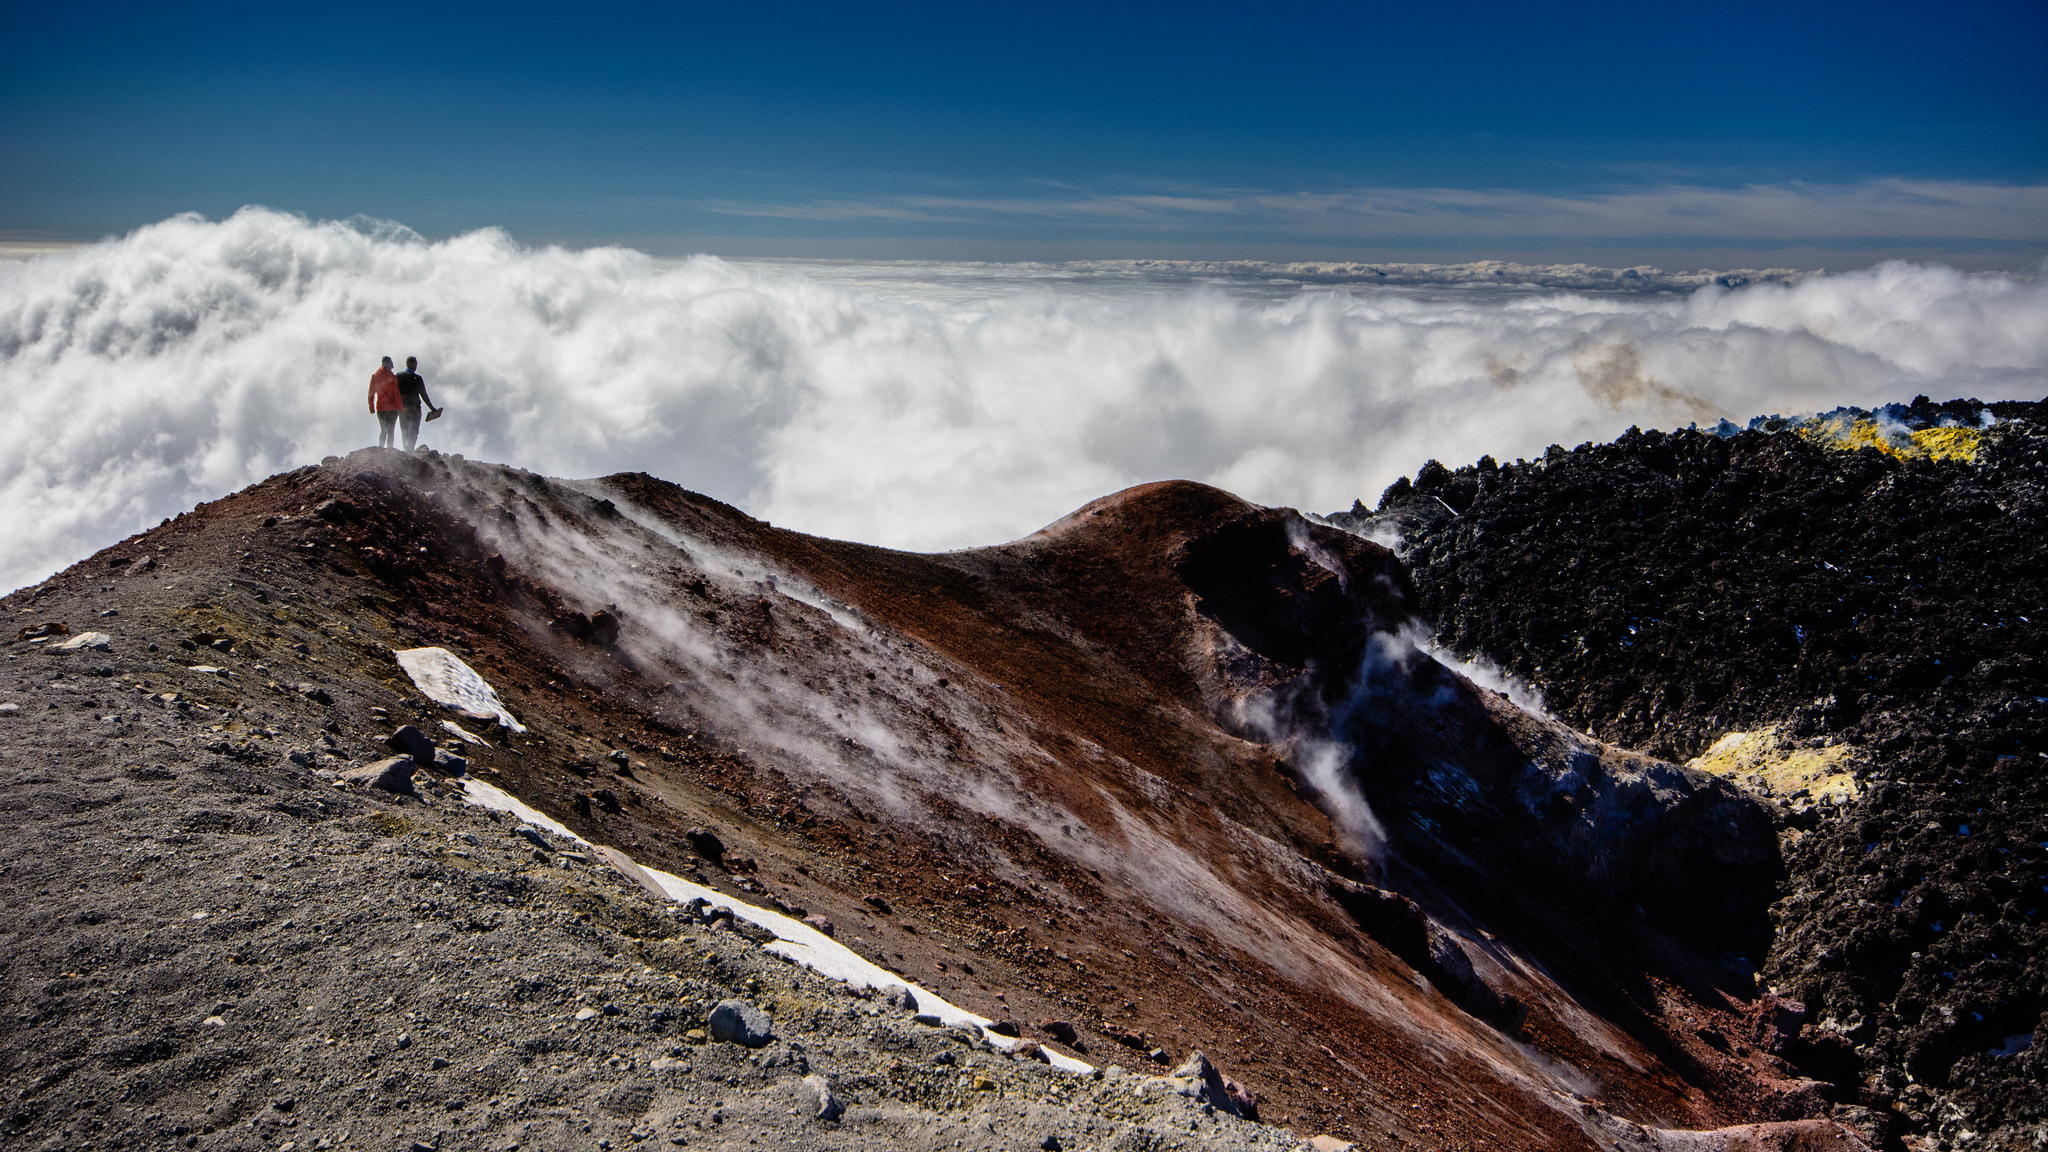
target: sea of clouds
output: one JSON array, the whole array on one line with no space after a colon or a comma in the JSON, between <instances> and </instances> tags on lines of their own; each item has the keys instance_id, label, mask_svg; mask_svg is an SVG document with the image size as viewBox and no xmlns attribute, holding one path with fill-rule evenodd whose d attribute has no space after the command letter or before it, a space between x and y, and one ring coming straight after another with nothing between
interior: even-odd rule
<instances>
[{"instance_id":1,"label":"sea of clouds","mask_svg":"<svg viewBox=\"0 0 2048 1152\"><path fill-rule=\"evenodd\" d=\"M1455 465L1487 452L1502 460L1643 428L1931 397L2039 398L2048 393L2048 286L2040 276L1966 275L1944 267L1896 264L1831 276L1669 281L1684 291L1599 290L1604 273L1498 267L1387 278L1368 268L1135 263L1053 266L660 260L626 249L527 248L490 229L432 243L394 226L319 222L252 208L220 222L182 215L117 239L0 265L0 589L25 585L161 519L280 471L375 443L365 390L379 355L418 355L434 399L449 411L422 436L434 448L568 477L646 470L798 530L912 549L956 548L1016 538L1098 496L1141 481L1180 477L1212 483L1258 502L1325 512L1345 508L1433 457Z\"/></svg>"}]
</instances>

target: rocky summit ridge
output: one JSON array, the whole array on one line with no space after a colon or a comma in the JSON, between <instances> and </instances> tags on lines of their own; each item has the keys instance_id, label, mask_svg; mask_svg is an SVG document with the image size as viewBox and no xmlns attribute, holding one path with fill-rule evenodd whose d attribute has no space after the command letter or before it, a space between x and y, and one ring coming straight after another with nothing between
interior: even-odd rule
<instances>
[{"instance_id":1,"label":"rocky summit ridge","mask_svg":"<svg viewBox=\"0 0 2048 1152\"><path fill-rule=\"evenodd\" d=\"M643 474L571 482L435 453L367 450L282 475L194 510L2 600L13 638L0 698L6 805L5 1130L21 1147L420 1148L705 1147L944 1148L1393 1147L1865 1148L1898 1141L1916 1102L1863 1079L1813 1030L1833 987L1777 979L1803 856L1778 799L1650 739L1601 743L1570 708L1575 679L1532 676L1572 724L1526 709L1430 656L1431 618L1455 633L1425 516L1408 526L1407 560L1362 534L1183 481L1132 488L1002 546L923 556L791 533Z\"/></svg>"}]
</instances>

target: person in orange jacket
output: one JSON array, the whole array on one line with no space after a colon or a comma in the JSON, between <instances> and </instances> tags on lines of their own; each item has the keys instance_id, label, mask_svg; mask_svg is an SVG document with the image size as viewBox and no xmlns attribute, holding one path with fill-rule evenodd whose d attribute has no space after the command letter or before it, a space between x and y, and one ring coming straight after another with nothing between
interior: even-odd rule
<instances>
[{"instance_id":1,"label":"person in orange jacket","mask_svg":"<svg viewBox=\"0 0 2048 1152\"><path fill-rule=\"evenodd\" d=\"M370 381L368 397L369 410L378 418L380 426L378 447L393 447L397 424L403 405L403 397L391 356L384 356L382 365L373 375Z\"/></svg>"}]
</instances>

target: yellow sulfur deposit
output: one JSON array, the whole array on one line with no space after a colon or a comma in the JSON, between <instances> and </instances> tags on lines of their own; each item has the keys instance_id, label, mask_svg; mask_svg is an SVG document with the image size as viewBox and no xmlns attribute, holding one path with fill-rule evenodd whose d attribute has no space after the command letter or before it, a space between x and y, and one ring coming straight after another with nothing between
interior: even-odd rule
<instances>
[{"instance_id":1,"label":"yellow sulfur deposit","mask_svg":"<svg viewBox=\"0 0 2048 1152\"><path fill-rule=\"evenodd\" d=\"M1958 460L1975 463L1983 437L1982 431L1963 428L1932 428L1911 432L1885 430L1872 420L1835 416L1805 424L1797 429L1800 435L1823 446L1839 450L1870 448L1904 459Z\"/></svg>"},{"instance_id":2,"label":"yellow sulfur deposit","mask_svg":"<svg viewBox=\"0 0 2048 1152\"><path fill-rule=\"evenodd\" d=\"M1930 428L1912 433L1911 437L1915 445L1929 457L1936 460L1960 460L1972 463L1976 461L1983 437L1982 431L1962 428Z\"/></svg>"},{"instance_id":3,"label":"yellow sulfur deposit","mask_svg":"<svg viewBox=\"0 0 2048 1152\"><path fill-rule=\"evenodd\" d=\"M1768 728L1753 732L1730 732L1687 766L1720 776L1760 794L1790 799L1795 808L1818 802L1842 803L1854 798L1862 790L1853 773L1851 748L1835 745L1814 749L1796 747L1776 729Z\"/></svg>"}]
</instances>

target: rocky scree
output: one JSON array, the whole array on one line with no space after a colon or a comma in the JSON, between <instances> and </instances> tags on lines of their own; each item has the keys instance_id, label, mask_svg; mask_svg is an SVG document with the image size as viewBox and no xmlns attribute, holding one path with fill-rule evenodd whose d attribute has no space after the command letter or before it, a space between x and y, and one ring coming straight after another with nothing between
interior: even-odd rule
<instances>
[{"instance_id":1,"label":"rocky scree","mask_svg":"<svg viewBox=\"0 0 2048 1152\"><path fill-rule=\"evenodd\" d=\"M1436 641L1459 656L1482 656L1536 687L1555 714L1598 736L1676 759L1701 755L1733 733L1764 731L1789 754L1828 756L1855 778L1838 796L1774 795L1763 777L1744 780L1776 805L1787 870L1761 981L1803 1004L1807 1020L1790 1052L1804 1069L1897 1114L1907 1132L1984 1147L2032 1147L2048 1112L2048 736L2048 569L2042 550L2048 535L2048 403L1927 402L1905 405L1908 428L1984 427L1976 461L1907 459L1873 448L1841 451L1793 432L1630 432L1611 444L1550 449L1542 460L1447 469L1433 461L1389 488L1373 512L1360 505L1329 520L1363 534L1398 535Z\"/></svg>"}]
</instances>

